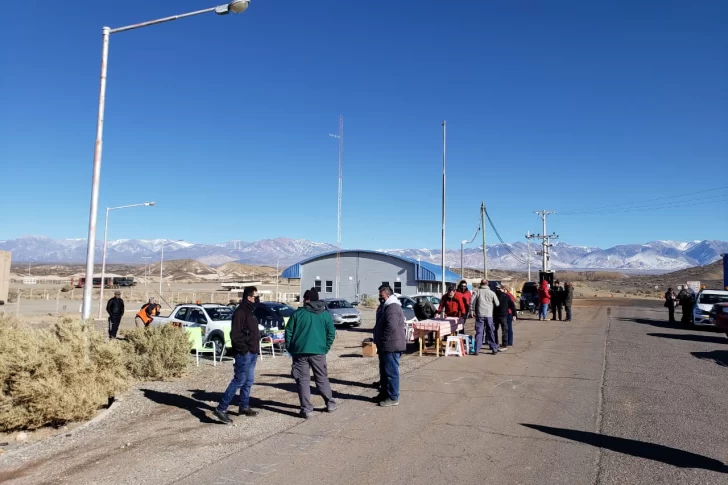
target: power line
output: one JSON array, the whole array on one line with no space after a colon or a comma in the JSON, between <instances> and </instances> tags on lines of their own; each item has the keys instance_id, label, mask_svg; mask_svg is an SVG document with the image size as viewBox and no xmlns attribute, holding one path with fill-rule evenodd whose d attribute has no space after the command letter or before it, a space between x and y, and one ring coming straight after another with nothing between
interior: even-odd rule
<instances>
[{"instance_id":1,"label":"power line","mask_svg":"<svg viewBox=\"0 0 728 485\"><path fill-rule=\"evenodd\" d=\"M507 243L503 239L495 227L493 222L486 209L484 212L486 216L491 227L496 235L498 239L503 245L508 253L520 264L526 264L526 262L524 261L512 251Z\"/></svg>"},{"instance_id":2,"label":"power line","mask_svg":"<svg viewBox=\"0 0 728 485\"><path fill-rule=\"evenodd\" d=\"M634 212L650 211L668 209L674 209L699 205L712 204L726 200L726 195L715 195L691 200L667 202L661 204L641 206L629 207L617 209L608 209L579 212L559 213L562 215L568 215L572 216L579 215L602 214L610 214Z\"/></svg>"},{"instance_id":3,"label":"power line","mask_svg":"<svg viewBox=\"0 0 728 485\"><path fill-rule=\"evenodd\" d=\"M562 215L569 214L567 215L582 213L588 213L615 208L630 208L628 206L638 205L650 202L661 201L671 199L683 198L691 195L702 194L728 189L728 186L723 186L710 189L705 189L697 191L656 198L609 205L595 208L566 211L560 211L559 214ZM676 202L690 202L688 201L673 201Z\"/></svg>"}]
</instances>

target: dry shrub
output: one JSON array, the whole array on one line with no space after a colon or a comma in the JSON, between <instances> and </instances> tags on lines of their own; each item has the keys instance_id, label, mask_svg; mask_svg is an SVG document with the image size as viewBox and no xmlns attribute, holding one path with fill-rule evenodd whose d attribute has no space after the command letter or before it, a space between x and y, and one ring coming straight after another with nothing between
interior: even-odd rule
<instances>
[{"instance_id":1,"label":"dry shrub","mask_svg":"<svg viewBox=\"0 0 728 485\"><path fill-rule=\"evenodd\" d=\"M108 403L109 398L129 387L129 375L125 365L126 360L121 347L78 321L65 320L45 329L33 329L22 326L14 319L5 315L0 315L0 430L34 429L47 425L58 425L66 422L90 418L102 407Z\"/></svg>"},{"instance_id":2,"label":"dry shrub","mask_svg":"<svg viewBox=\"0 0 728 485\"><path fill-rule=\"evenodd\" d=\"M185 370L189 360L190 347L185 333L170 325L164 325L159 327L139 328L124 333L127 340L123 345L127 351L128 358L127 367L134 378L140 380L155 380L181 376Z\"/></svg>"}]
</instances>

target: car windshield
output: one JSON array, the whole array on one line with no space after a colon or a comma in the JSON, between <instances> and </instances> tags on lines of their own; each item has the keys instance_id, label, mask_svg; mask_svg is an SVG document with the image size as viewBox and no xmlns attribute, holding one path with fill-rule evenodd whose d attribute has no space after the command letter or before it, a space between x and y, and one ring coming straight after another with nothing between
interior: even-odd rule
<instances>
[{"instance_id":1,"label":"car windshield","mask_svg":"<svg viewBox=\"0 0 728 485\"><path fill-rule=\"evenodd\" d=\"M525 284L522 289L522 293L534 293L534 294L538 293L538 289L536 284L535 283L533 284Z\"/></svg>"},{"instance_id":2,"label":"car windshield","mask_svg":"<svg viewBox=\"0 0 728 485\"><path fill-rule=\"evenodd\" d=\"M706 294L704 293L700 295L699 304L710 304L723 303L728 302L728 294Z\"/></svg>"},{"instance_id":3,"label":"car windshield","mask_svg":"<svg viewBox=\"0 0 728 485\"><path fill-rule=\"evenodd\" d=\"M269 308L279 316L284 318L289 317L292 315L295 310L291 307L286 305L279 305L275 306L270 306Z\"/></svg>"},{"instance_id":4,"label":"car windshield","mask_svg":"<svg viewBox=\"0 0 728 485\"><path fill-rule=\"evenodd\" d=\"M224 321L232 319L233 311L230 307L215 307L213 308L205 308L206 311L210 319L214 321Z\"/></svg>"},{"instance_id":5,"label":"car windshield","mask_svg":"<svg viewBox=\"0 0 728 485\"><path fill-rule=\"evenodd\" d=\"M335 300L327 302L328 309L332 309L353 308L353 306L348 301L344 300Z\"/></svg>"}]
</instances>

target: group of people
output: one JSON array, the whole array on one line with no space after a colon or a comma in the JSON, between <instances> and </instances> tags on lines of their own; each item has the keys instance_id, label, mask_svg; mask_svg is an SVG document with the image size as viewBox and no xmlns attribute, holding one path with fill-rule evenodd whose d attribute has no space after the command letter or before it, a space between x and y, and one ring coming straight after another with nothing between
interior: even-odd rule
<instances>
[{"instance_id":1,"label":"group of people","mask_svg":"<svg viewBox=\"0 0 728 485\"><path fill-rule=\"evenodd\" d=\"M567 280L562 288L559 280L554 281L554 285L550 286L547 280L543 280L539 289L538 297L539 299L539 306L538 321L547 320L549 307L550 306L552 312L552 316L551 320L562 320L563 312L565 309L565 321L572 321L572 307L574 292L573 284Z\"/></svg>"},{"instance_id":2,"label":"group of people","mask_svg":"<svg viewBox=\"0 0 728 485\"><path fill-rule=\"evenodd\" d=\"M675 307L680 304L682 311L681 323L686 326L692 323L692 318L695 301L695 293L693 289L688 287L683 287L676 296L671 286L666 292L664 297L665 301L664 306L668 308L669 318L669 323L675 323Z\"/></svg>"},{"instance_id":3,"label":"group of people","mask_svg":"<svg viewBox=\"0 0 728 485\"><path fill-rule=\"evenodd\" d=\"M286 348L292 359L291 374L296 383L300 406L299 416L308 420L314 410L310 400L310 382L312 373L318 391L323 397L327 412L334 412L337 408L328 376L326 356L335 341L335 330L332 318L316 289L312 288L303 294L303 305L292 314L285 328L285 340ZM250 396L261 338L257 320L254 314L258 290L253 286L245 288L241 302L233 314L230 334L234 359L234 376L214 411L215 416L224 423L230 423L228 409L236 393L240 392L238 414L250 417L256 416L258 412L250 408ZM374 332L374 342L377 346L379 361L380 379L377 384L379 393L375 400L382 407L399 405L399 366L401 355L406 349L405 319L401 304L389 285L379 287L380 304L377 310Z\"/></svg>"},{"instance_id":4,"label":"group of people","mask_svg":"<svg viewBox=\"0 0 728 485\"><path fill-rule=\"evenodd\" d=\"M117 290L112 297L107 302L106 309L108 316L108 335L110 339L116 339L119 327L123 316L125 312L125 308L124 301L121 296L121 292ZM137 328L142 327L147 327L151 324L153 317L160 314L161 306L151 297L148 302L144 304L135 316L135 324Z\"/></svg>"}]
</instances>

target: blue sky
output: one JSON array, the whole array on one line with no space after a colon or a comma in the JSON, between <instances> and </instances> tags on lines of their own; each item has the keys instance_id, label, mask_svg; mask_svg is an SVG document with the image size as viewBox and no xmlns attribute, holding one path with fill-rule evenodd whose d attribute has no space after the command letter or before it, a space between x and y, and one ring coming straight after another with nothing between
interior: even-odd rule
<instances>
[{"instance_id":1,"label":"blue sky","mask_svg":"<svg viewBox=\"0 0 728 485\"><path fill-rule=\"evenodd\" d=\"M728 164L728 11L722 1L642 1L407 1L370 3L323 0L316 2L254 0L245 14L220 17L211 14L111 36L99 226L102 237L104 207L154 200L158 206L113 212L110 238L165 238L207 243L283 236L333 242L336 238L337 141L327 135L337 131L339 113L345 116L343 245L363 248L436 247L440 246L441 121L448 122L448 246L457 247L478 225L480 201L484 199L502 237L508 241L521 240L526 230L541 230L535 210L573 211L610 206L610 212L552 215L548 226L569 243L602 246L659 239L728 239L726 171ZM56 237L86 237L97 104L102 25L115 27L215 5L207 0L149 1L75 1L49 7L47 1L8 2L0 19L0 63L0 160L5 183L0 198L3 215L0 240L34 233Z\"/></svg>"}]
</instances>

